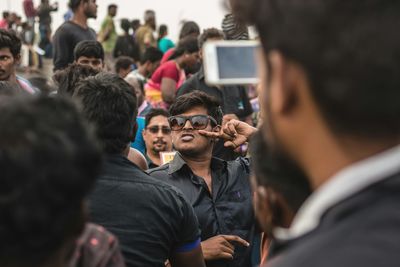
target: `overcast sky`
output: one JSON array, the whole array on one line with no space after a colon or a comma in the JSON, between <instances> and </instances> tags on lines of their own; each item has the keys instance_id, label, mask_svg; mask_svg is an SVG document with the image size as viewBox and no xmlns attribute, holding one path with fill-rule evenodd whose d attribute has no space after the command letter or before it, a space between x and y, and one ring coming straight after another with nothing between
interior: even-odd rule
<instances>
[{"instance_id":1,"label":"overcast sky","mask_svg":"<svg viewBox=\"0 0 400 267\"><path fill-rule=\"evenodd\" d=\"M106 13L107 6L112 3L116 3L119 7L116 19L118 26L120 18L127 18L131 19L138 18L143 20L143 14L146 9L152 9L156 11L157 19L157 24L167 24L170 29L170 37L174 40L177 38L182 20L193 20L197 22L202 29L214 26L220 28L222 19L227 11L223 8L222 0L113 0L97 0L98 6L98 18L95 20L90 20L90 25L97 30ZM24 15L22 8L22 4L23 0L0 0L0 12L7 10L15 11L21 15ZM56 29L63 21L63 14L66 13L68 0L59 0L59 11L53 14L53 29ZM34 0L35 6L39 4L41 0Z\"/></svg>"}]
</instances>

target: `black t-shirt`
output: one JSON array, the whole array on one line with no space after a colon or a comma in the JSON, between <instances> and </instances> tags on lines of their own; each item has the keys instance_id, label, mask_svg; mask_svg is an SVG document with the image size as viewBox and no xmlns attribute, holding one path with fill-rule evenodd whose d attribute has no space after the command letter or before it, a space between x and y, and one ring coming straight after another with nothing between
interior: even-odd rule
<instances>
[{"instance_id":1,"label":"black t-shirt","mask_svg":"<svg viewBox=\"0 0 400 267\"><path fill-rule=\"evenodd\" d=\"M83 28L75 23L71 21L67 21L60 26L57 30L53 38L54 53L53 56L54 70L62 69L66 67L74 61L74 57L73 52L75 47L80 41L87 40L96 40L96 32L91 28Z\"/></svg>"},{"instance_id":2,"label":"black t-shirt","mask_svg":"<svg viewBox=\"0 0 400 267\"><path fill-rule=\"evenodd\" d=\"M170 185L154 179L142 171L125 157L118 155L108 155L102 172L89 199L90 220L104 227L119 238L122 252L128 266L139 266L143 267L164 266L164 262L175 252L184 252L189 251L200 244L199 226L192 207L180 191Z\"/></svg>"}]
</instances>

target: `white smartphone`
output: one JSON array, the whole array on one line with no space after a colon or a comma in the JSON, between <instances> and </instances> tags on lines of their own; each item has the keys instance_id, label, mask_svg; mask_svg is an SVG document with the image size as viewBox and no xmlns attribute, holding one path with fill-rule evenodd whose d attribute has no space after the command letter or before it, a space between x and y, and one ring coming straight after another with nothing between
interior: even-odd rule
<instances>
[{"instance_id":1,"label":"white smartphone","mask_svg":"<svg viewBox=\"0 0 400 267\"><path fill-rule=\"evenodd\" d=\"M257 84L259 81L256 62L255 63L256 50L259 45L259 41L209 41L211 42L206 42L203 48L203 60L206 83L215 85L244 84Z\"/></svg>"}]
</instances>

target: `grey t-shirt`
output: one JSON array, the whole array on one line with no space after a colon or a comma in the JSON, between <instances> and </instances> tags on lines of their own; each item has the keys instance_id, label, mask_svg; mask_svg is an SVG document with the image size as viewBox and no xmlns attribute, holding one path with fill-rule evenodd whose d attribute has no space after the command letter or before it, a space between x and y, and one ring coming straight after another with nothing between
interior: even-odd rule
<instances>
[{"instance_id":1,"label":"grey t-shirt","mask_svg":"<svg viewBox=\"0 0 400 267\"><path fill-rule=\"evenodd\" d=\"M66 67L74 61L74 57L73 52L75 47L80 41L87 40L96 40L96 32L91 28L84 28L77 24L71 21L67 21L60 26L57 30L53 38L53 44L54 48L53 61L55 71Z\"/></svg>"}]
</instances>

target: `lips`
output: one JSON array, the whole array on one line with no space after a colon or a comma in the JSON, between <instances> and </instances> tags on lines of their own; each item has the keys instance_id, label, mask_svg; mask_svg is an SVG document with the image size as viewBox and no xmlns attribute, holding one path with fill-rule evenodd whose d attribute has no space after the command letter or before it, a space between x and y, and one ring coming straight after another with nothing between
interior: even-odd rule
<instances>
[{"instance_id":1,"label":"lips","mask_svg":"<svg viewBox=\"0 0 400 267\"><path fill-rule=\"evenodd\" d=\"M194 135L192 134L182 134L181 139L181 140L185 142L189 142L193 140L194 139Z\"/></svg>"}]
</instances>

